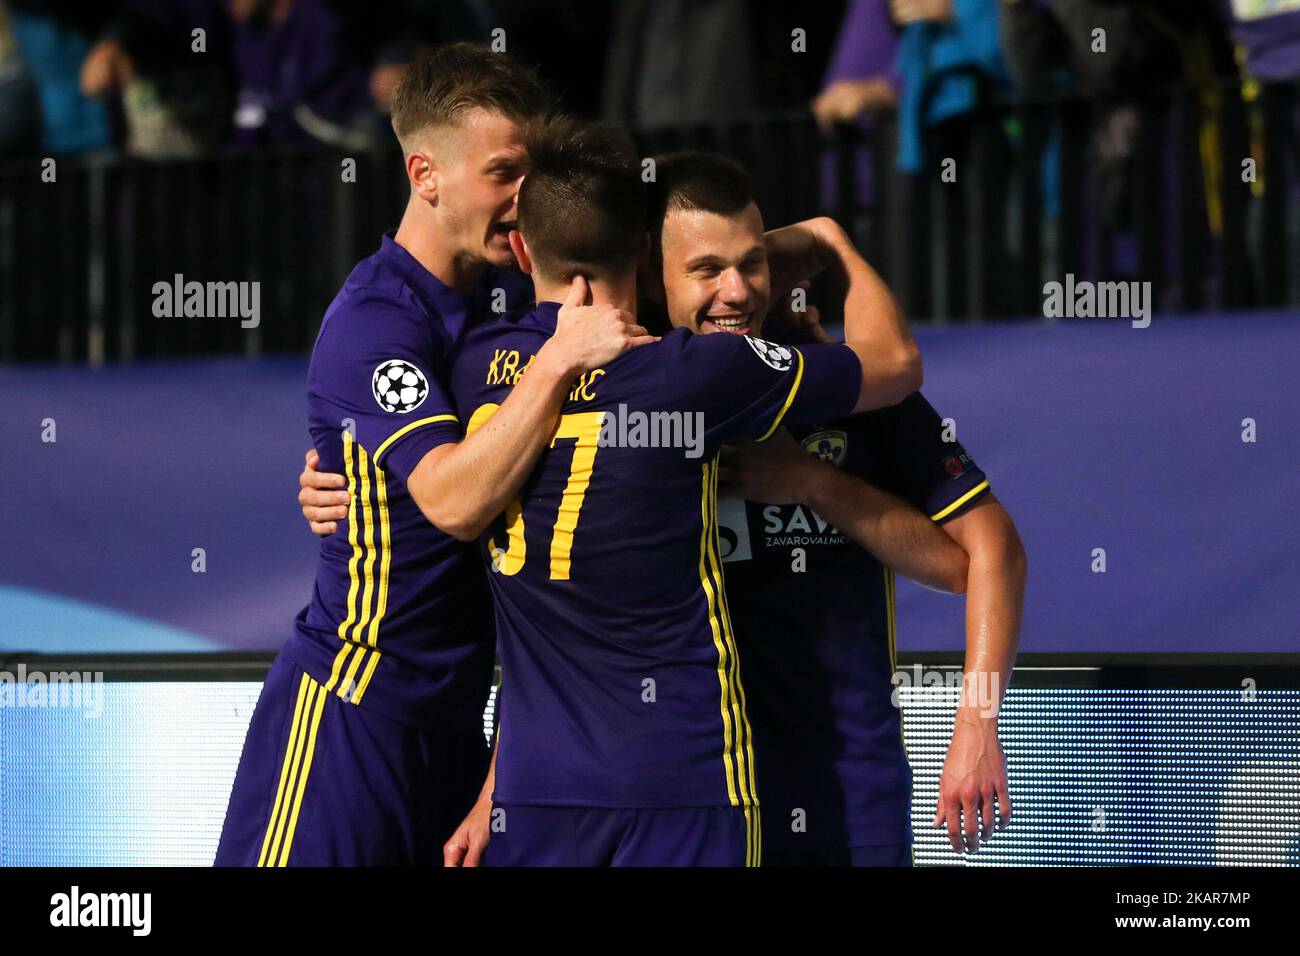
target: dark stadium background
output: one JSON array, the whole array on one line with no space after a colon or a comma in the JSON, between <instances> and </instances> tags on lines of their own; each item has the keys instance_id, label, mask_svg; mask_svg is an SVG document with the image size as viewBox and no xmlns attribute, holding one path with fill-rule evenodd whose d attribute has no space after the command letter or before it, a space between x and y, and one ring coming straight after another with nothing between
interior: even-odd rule
<instances>
[{"instance_id":1,"label":"dark stadium background","mask_svg":"<svg viewBox=\"0 0 1300 956\"><path fill-rule=\"evenodd\" d=\"M291 26L276 31L259 22L257 0L129 0L95 3L0 2L0 438L6 451L0 558L0 669L45 659L103 672L126 693L141 682L224 679L245 688L218 736L237 754L250 693L310 592L316 547L294 500L306 435L303 374L320 315L350 268L398 221L406 188L383 110L395 70L425 44L466 38L498 42L539 69L569 111L629 125L646 154L688 146L722 150L749 164L769 226L834 214L896 291L924 349L927 397L955 426L1021 530L1031 567L1017 682L1028 695L1023 786L1049 770L1057 709L1080 687L1117 693L1120 724L1143 712L1152 718L1107 757L1133 769L1125 787L1154 787L1136 752L1174 754L1192 819L1225 785L1271 787L1300 768L1299 581L1300 401L1300 2L959 2L965 55L918 70L882 69L897 97L845 122L819 124L810 106L834 80L866 78L860 60L879 44L880 2L476 2L296 0ZM71 789L144 806L163 785L133 733L174 720L184 696L134 702L92 732L54 716L0 709L0 767L39 767L55 751L83 768L55 787L5 773L0 862L122 862L120 834L83 806L84 824L104 836L74 851L56 833ZM958 667L964 645L962 601L903 584L899 591L899 662ZM261 320L154 318L152 286L179 273L187 279L261 282ZM1067 279L1152 283L1152 319L1045 317L1044 286ZM1101 860L1182 862L1223 858L1223 842L1170 851L1179 831L1147 806ZM1230 846L1297 862L1296 791L1283 788L1278 819ZM1264 723L1245 727L1194 695L1240 692L1244 674L1272 694ZM1210 719L1213 754L1248 739L1246 771L1160 735L1163 725L1199 719ZM143 761L126 781L96 782L85 755L120 745ZM943 748L942 717L920 717L912 746L919 788L931 785L926 747ZM1046 851L1032 829L1015 848L1026 859L1078 862L1089 850ZM190 859L185 852L136 839L131 862ZM1108 52L1090 59L1079 24L1106 23ZM810 295L833 327L836 290L819 282ZM205 53L192 55L193 29L204 29ZM1093 571L1095 548L1107 552L1106 573ZM218 773L208 803L225 800Z\"/></svg>"}]
</instances>

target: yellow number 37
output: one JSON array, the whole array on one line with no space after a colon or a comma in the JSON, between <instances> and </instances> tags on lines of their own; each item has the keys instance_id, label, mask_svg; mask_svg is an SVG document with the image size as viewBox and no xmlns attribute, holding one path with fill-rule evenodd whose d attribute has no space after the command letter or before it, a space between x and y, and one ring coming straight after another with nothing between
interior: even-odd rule
<instances>
[{"instance_id":1,"label":"yellow number 37","mask_svg":"<svg viewBox=\"0 0 1300 956\"><path fill-rule=\"evenodd\" d=\"M553 528L550 551L550 580L569 580L573 538L592 473L605 412L593 411L563 414L550 443L551 449L561 439L576 439L568 480L562 494ZM505 511L507 540L506 549L501 549L491 537L488 542L494 571L508 576L516 574L522 569L526 558L526 545L522 502L517 497L508 504ZM495 402L479 406L470 418L466 431L467 437L484 424L500 407Z\"/></svg>"}]
</instances>

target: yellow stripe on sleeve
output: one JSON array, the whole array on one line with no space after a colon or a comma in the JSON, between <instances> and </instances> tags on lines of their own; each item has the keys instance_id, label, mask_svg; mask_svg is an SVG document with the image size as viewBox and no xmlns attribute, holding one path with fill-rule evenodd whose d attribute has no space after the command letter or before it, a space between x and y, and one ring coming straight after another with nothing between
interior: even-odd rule
<instances>
[{"instance_id":1,"label":"yellow stripe on sleeve","mask_svg":"<svg viewBox=\"0 0 1300 956\"><path fill-rule=\"evenodd\" d=\"M457 416L450 414L443 414L422 419L409 423L391 435L378 446L373 457L376 466L385 452L391 445L405 435L418 428L431 424L441 422L458 422Z\"/></svg>"},{"instance_id":2,"label":"yellow stripe on sleeve","mask_svg":"<svg viewBox=\"0 0 1300 956\"><path fill-rule=\"evenodd\" d=\"M795 380L783 405L770 428L758 441L765 441L777 430L792 404L797 394L801 384L804 368L804 359L802 353L797 349L793 349L794 353L798 358Z\"/></svg>"},{"instance_id":3,"label":"yellow stripe on sleeve","mask_svg":"<svg viewBox=\"0 0 1300 956\"><path fill-rule=\"evenodd\" d=\"M987 479L939 512L931 516L932 520L937 521L941 520L961 507L977 495L981 493L989 488L989 483Z\"/></svg>"}]
</instances>

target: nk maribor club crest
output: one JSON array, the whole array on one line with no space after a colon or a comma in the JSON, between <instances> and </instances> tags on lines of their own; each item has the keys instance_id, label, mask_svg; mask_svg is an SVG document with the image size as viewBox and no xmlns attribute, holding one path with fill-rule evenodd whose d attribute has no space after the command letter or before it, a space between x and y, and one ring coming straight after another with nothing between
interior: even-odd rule
<instances>
[{"instance_id":1,"label":"nk maribor club crest","mask_svg":"<svg viewBox=\"0 0 1300 956\"><path fill-rule=\"evenodd\" d=\"M813 433L804 438L802 444L804 449L811 454L815 454L824 461L840 467L844 460L847 448L847 434L841 430L822 430Z\"/></svg>"}]
</instances>

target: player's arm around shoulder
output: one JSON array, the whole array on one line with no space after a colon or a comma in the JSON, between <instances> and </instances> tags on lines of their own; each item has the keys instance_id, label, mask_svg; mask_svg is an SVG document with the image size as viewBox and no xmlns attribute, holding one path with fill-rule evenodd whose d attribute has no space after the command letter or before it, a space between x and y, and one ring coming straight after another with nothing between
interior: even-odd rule
<instances>
[{"instance_id":1,"label":"player's arm around shoulder","mask_svg":"<svg viewBox=\"0 0 1300 956\"><path fill-rule=\"evenodd\" d=\"M719 486L750 500L774 504L805 504L885 565L928 588L948 593L963 593L967 584L968 558L962 547L913 504L805 451L784 428L779 430L766 442L745 442L723 448Z\"/></svg>"},{"instance_id":2,"label":"player's arm around shoulder","mask_svg":"<svg viewBox=\"0 0 1300 956\"><path fill-rule=\"evenodd\" d=\"M427 519L444 532L462 541L474 541L517 494L549 442L569 390L578 376L608 363L626 351L658 340L646 332L630 313L608 304L589 304L590 294L585 279L576 278L557 318L556 333L543 345L494 414L462 441L433 449L420 460L407 481L408 491Z\"/></svg>"},{"instance_id":3,"label":"player's arm around shoulder","mask_svg":"<svg viewBox=\"0 0 1300 956\"><path fill-rule=\"evenodd\" d=\"M436 445L419 458L405 478L408 492L427 519L446 533L462 541L473 541L518 491L554 429L556 419L573 380L630 349L655 341L628 313L608 305L588 305L586 281L578 278L558 316L556 334L540 349L534 362L490 420L465 440ZM319 456L309 450L300 477L299 503L313 533L331 535L348 513L349 499L346 479L340 474L318 471Z\"/></svg>"},{"instance_id":4,"label":"player's arm around shoulder","mask_svg":"<svg viewBox=\"0 0 1300 956\"><path fill-rule=\"evenodd\" d=\"M907 501L852 474L823 463L820 480L809 485L806 497L811 507L875 557L880 563L931 590L952 594L962 594L966 590L969 573L969 556L963 548L927 515Z\"/></svg>"}]
</instances>

